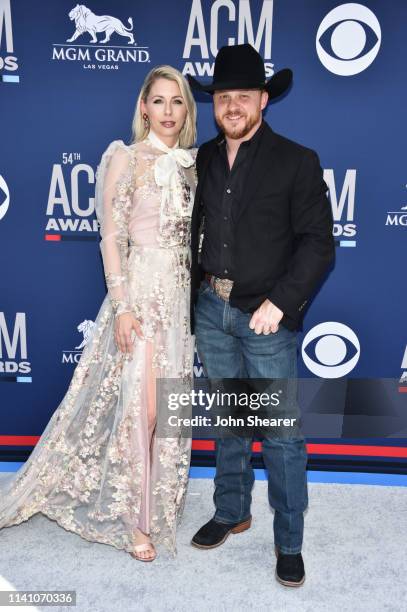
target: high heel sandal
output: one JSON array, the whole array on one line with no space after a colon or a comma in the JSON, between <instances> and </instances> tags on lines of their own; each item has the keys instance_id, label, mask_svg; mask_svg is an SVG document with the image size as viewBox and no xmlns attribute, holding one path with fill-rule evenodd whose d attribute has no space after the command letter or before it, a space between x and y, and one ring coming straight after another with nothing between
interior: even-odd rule
<instances>
[{"instance_id":1,"label":"high heel sandal","mask_svg":"<svg viewBox=\"0 0 407 612\"><path fill-rule=\"evenodd\" d=\"M154 546L152 542L141 544L135 546L135 551L130 553L131 556L136 559L142 561L146 562L150 562L154 560L156 557L156 552ZM137 556L137 552L147 551L145 550L151 550L154 552L154 556L147 558L142 557L138 555Z\"/></svg>"}]
</instances>

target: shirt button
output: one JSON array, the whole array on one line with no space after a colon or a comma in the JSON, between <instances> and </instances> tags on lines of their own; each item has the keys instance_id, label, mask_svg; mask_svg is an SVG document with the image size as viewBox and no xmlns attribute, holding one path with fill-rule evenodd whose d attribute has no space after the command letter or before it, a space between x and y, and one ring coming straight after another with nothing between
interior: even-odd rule
<instances>
[{"instance_id":1,"label":"shirt button","mask_svg":"<svg viewBox=\"0 0 407 612\"><path fill-rule=\"evenodd\" d=\"M227 221L228 219L228 217L226 216L224 216L224 220Z\"/></svg>"},{"instance_id":2,"label":"shirt button","mask_svg":"<svg viewBox=\"0 0 407 612\"><path fill-rule=\"evenodd\" d=\"M227 274L228 273L228 269L224 269L224 273Z\"/></svg>"},{"instance_id":3,"label":"shirt button","mask_svg":"<svg viewBox=\"0 0 407 612\"><path fill-rule=\"evenodd\" d=\"M227 243L224 243L223 245L226 249L228 245L227 244Z\"/></svg>"},{"instance_id":4,"label":"shirt button","mask_svg":"<svg viewBox=\"0 0 407 612\"><path fill-rule=\"evenodd\" d=\"M231 189L229 188L228 187L226 191L229 195L231 193Z\"/></svg>"}]
</instances>

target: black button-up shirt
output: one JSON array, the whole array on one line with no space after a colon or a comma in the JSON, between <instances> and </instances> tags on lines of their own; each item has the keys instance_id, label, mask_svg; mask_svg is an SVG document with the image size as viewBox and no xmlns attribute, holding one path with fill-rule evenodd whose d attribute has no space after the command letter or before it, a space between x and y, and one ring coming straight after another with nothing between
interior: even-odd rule
<instances>
[{"instance_id":1,"label":"black button-up shirt","mask_svg":"<svg viewBox=\"0 0 407 612\"><path fill-rule=\"evenodd\" d=\"M234 244L234 226L236 210L242 196L247 170L255 154L264 129L264 120L251 139L241 143L231 170L228 161L225 137L220 140L208 168L203 188L202 195L205 220L201 257L201 265L204 270L218 277L234 280L234 260L233 256Z\"/></svg>"}]
</instances>

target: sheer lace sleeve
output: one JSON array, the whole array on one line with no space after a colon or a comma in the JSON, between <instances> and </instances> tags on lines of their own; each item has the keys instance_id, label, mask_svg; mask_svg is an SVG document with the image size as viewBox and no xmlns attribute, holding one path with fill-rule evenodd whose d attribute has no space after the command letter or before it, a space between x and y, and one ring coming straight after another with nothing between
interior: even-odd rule
<instances>
[{"instance_id":1,"label":"sheer lace sleeve","mask_svg":"<svg viewBox=\"0 0 407 612\"><path fill-rule=\"evenodd\" d=\"M100 244L107 287L114 312L116 317L123 313L132 311L128 291L128 269L127 265L128 253L129 219L134 188L134 157L128 147L120 140L112 142L103 154L96 173L95 206L96 213L100 226L101 239Z\"/></svg>"}]
</instances>

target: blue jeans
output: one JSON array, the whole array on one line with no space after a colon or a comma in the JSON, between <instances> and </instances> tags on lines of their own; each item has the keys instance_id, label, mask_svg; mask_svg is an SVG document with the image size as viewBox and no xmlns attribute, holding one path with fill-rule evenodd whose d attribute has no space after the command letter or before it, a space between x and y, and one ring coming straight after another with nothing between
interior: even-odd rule
<instances>
[{"instance_id":1,"label":"blue jeans","mask_svg":"<svg viewBox=\"0 0 407 612\"><path fill-rule=\"evenodd\" d=\"M216 295L206 279L201 285L195 311L195 331L197 350L205 373L210 379L231 378L297 378L297 332L289 330L280 324L278 331L269 335L257 334L249 326L251 315L233 307ZM262 455L268 474L268 500L274 511L274 542L284 554L293 554L301 552L304 526L303 513L308 504L308 497L306 472L307 454L304 437L298 433L296 437L282 438L266 435L262 441ZM251 493L254 481L254 474L251 462L252 439L248 437L230 436L216 439L216 467L214 501L216 509L214 519L219 522L232 523L244 521L250 517Z\"/></svg>"}]
</instances>

